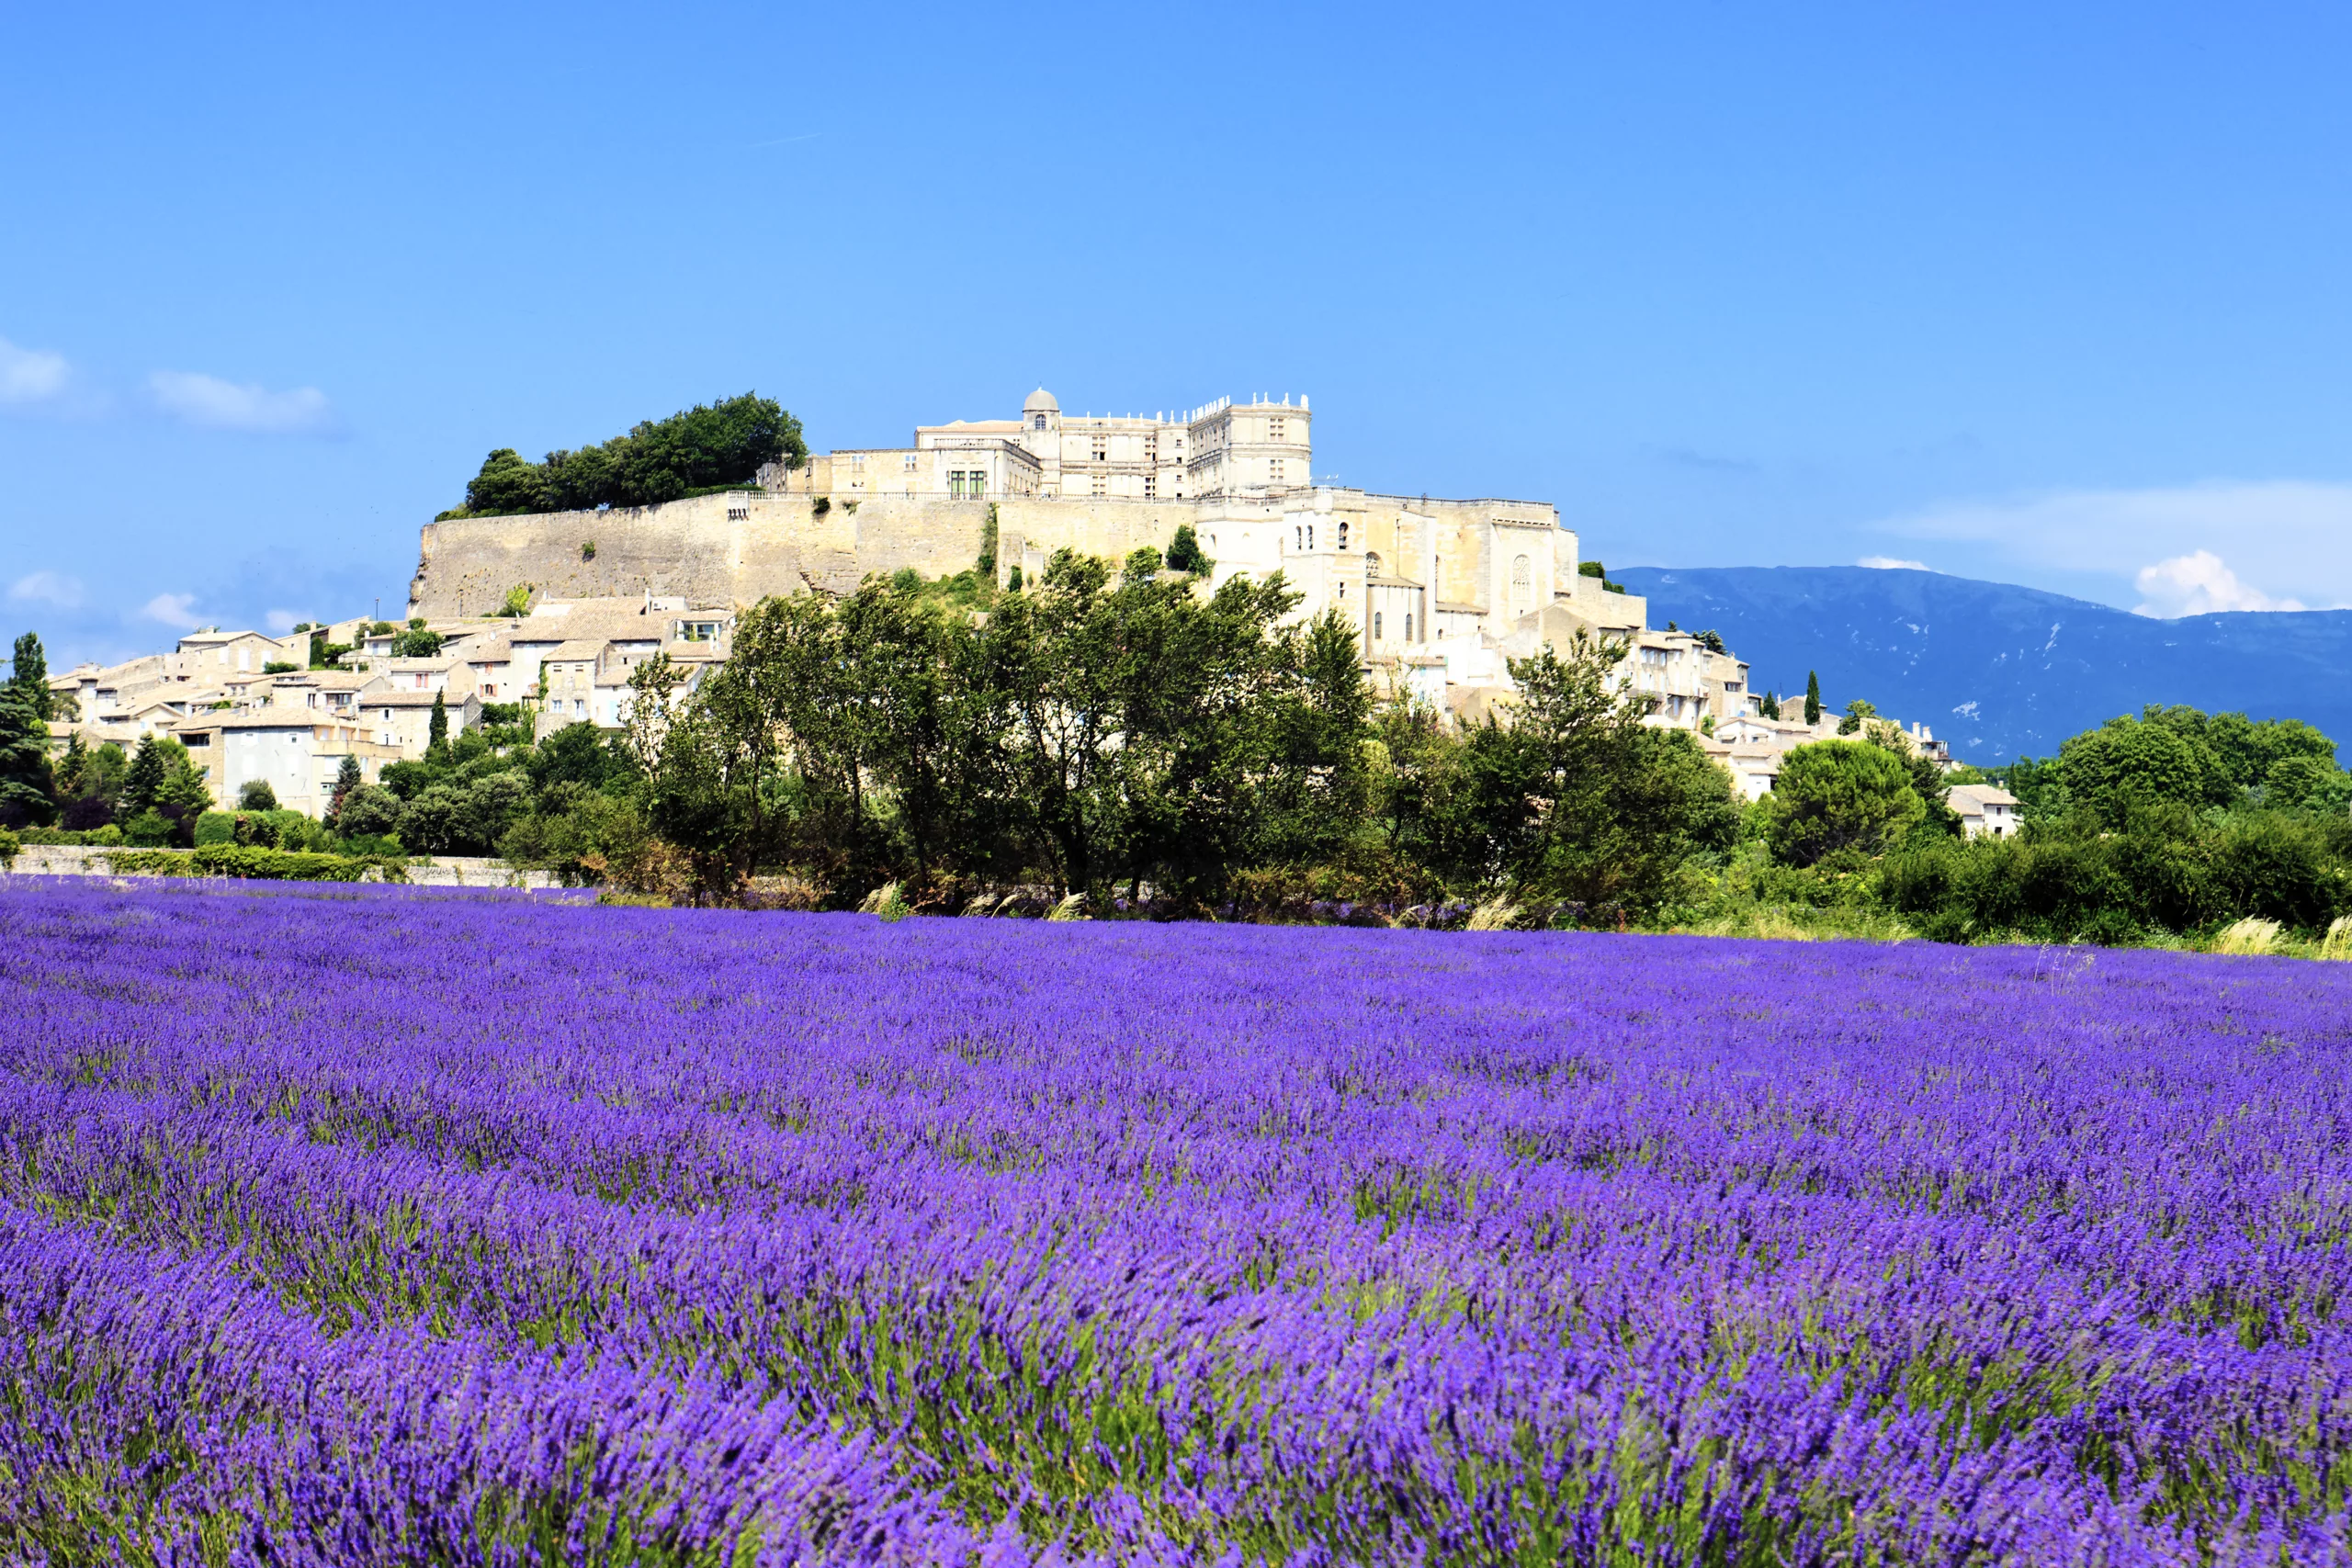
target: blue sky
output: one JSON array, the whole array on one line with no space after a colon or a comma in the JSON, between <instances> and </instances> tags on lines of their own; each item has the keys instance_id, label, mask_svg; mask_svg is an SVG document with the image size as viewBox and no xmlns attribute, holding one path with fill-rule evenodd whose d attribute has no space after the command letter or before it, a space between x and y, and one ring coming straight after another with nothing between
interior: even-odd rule
<instances>
[{"instance_id":1,"label":"blue sky","mask_svg":"<svg viewBox=\"0 0 2352 1568\"><path fill-rule=\"evenodd\" d=\"M1611 564L1815 564L1895 558L2160 611L2352 603L2352 95L2342 90L2352 10L2309 6L970 6L450 8L7 8L0 112L0 609L68 660L161 646L178 624L282 622L400 604L424 524L497 445L534 454L749 387L784 400L820 447L903 442L915 422L1004 415L1041 380L1071 410L1151 411L1263 390L1312 395L1319 473L1378 490L1549 499Z\"/></svg>"}]
</instances>

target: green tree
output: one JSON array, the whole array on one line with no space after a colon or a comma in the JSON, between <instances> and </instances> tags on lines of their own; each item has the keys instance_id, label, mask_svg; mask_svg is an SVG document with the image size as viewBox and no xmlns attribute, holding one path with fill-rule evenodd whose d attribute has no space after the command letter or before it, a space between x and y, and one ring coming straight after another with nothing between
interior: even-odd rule
<instances>
[{"instance_id":1,"label":"green tree","mask_svg":"<svg viewBox=\"0 0 2352 1568\"><path fill-rule=\"evenodd\" d=\"M1839 736L1851 736L1862 730L1866 722L1875 717L1877 714L1874 705L1866 700L1858 698L1850 702L1841 717L1838 727Z\"/></svg>"},{"instance_id":2,"label":"green tree","mask_svg":"<svg viewBox=\"0 0 2352 1568\"><path fill-rule=\"evenodd\" d=\"M1811 865L1834 856L1875 856L1898 844L1926 815L1905 762L1886 749L1860 741L1838 739L1803 744L1786 753L1769 801L1767 836L1775 857L1792 865Z\"/></svg>"},{"instance_id":3,"label":"green tree","mask_svg":"<svg viewBox=\"0 0 2352 1568\"><path fill-rule=\"evenodd\" d=\"M392 656L398 658L431 659L439 657L444 642L443 635L427 629L421 620L413 620L407 628L397 633L393 638L390 650Z\"/></svg>"},{"instance_id":4,"label":"green tree","mask_svg":"<svg viewBox=\"0 0 2352 1568\"><path fill-rule=\"evenodd\" d=\"M458 515L484 515L649 504L672 500L694 491L751 481L767 462L781 460L797 468L808 455L799 423L773 400L748 393L633 426L629 433L596 446L549 452L542 463L531 463L510 447L493 450L468 487Z\"/></svg>"},{"instance_id":5,"label":"green tree","mask_svg":"<svg viewBox=\"0 0 2352 1568\"><path fill-rule=\"evenodd\" d=\"M385 787L362 784L345 795L336 817L336 831L347 837L377 838L396 832L404 805L400 797Z\"/></svg>"},{"instance_id":6,"label":"green tree","mask_svg":"<svg viewBox=\"0 0 2352 1568\"><path fill-rule=\"evenodd\" d=\"M1760 705L1760 716L1767 719L1778 721L1781 716L1781 707L1776 694L1769 691L1763 694Z\"/></svg>"},{"instance_id":7,"label":"green tree","mask_svg":"<svg viewBox=\"0 0 2352 1568\"><path fill-rule=\"evenodd\" d=\"M463 512L474 515L495 515L531 513L546 509L547 476L540 467L524 458L513 448L492 449L466 490Z\"/></svg>"},{"instance_id":8,"label":"green tree","mask_svg":"<svg viewBox=\"0 0 2352 1568\"><path fill-rule=\"evenodd\" d=\"M254 779L246 782L240 790L237 809L243 812L266 812L278 809L279 803L273 787L266 779Z\"/></svg>"},{"instance_id":9,"label":"green tree","mask_svg":"<svg viewBox=\"0 0 2352 1568\"><path fill-rule=\"evenodd\" d=\"M444 694L436 691L428 721L428 744L426 750L426 760L447 760L448 751L448 720Z\"/></svg>"},{"instance_id":10,"label":"green tree","mask_svg":"<svg viewBox=\"0 0 2352 1568\"><path fill-rule=\"evenodd\" d=\"M339 765L325 818L330 827L338 825L345 806L353 793L363 786L364 777L361 764L356 755L345 754Z\"/></svg>"},{"instance_id":11,"label":"green tree","mask_svg":"<svg viewBox=\"0 0 2352 1568\"><path fill-rule=\"evenodd\" d=\"M1216 562L1203 550L1193 524L1186 523L1179 525L1166 555L1166 565L1170 570L1195 575L1204 574L1212 570Z\"/></svg>"},{"instance_id":12,"label":"green tree","mask_svg":"<svg viewBox=\"0 0 2352 1568\"><path fill-rule=\"evenodd\" d=\"M2134 807L2161 805L2199 806L2211 802L2214 772L2210 752L2174 723L2136 719L2127 716L2068 739L2062 745L2059 761L2067 793L2073 803L2087 808L2106 827L2120 828Z\"/></svg>"},{"instance_id":13,"label":"green tree","mask_svg":"<svg viewBox=\"0 0 2352 1568\"><path fill-rule=\"evenodd\" d=\"M1809 728L1819 725L1822 709L1817 672L1809 671L1804 709L1804 721Z\"/></svg>"},{"instance_id":14,"label":"green tree","mask_svg":"<svg viewBox=\"0 0 2352 1568\"><path fill-rule=\"evenodd\" d=\"M2333 761L2303 753L2281 756L2270 763L2261 782L2266 804L2291 808L2343 815L2352 801L2352 776L2334 766Z\"/></svg>"},{"instance_id":15,"label":"green tree","mask_svg":"<svg viewBox=\"0 0 2352 1568\"><path fill-rule=\"evenodd\" d=\"M16 638L13 653L12 675L7 684L20 695L40 720L45 723L58 717L53 694L50 688L45 655L38 634L28 631Z\"/></svg>"},{"instance_id":16,"label":"green tree","mask_svg":"<svg viewBox=\"0 0 2352 1568\"><path fill-rule=\"evenodd\" d=\"M1625 654L1622 643L1596 643L1580 636L1564 656L1549 647L1510 666L1520 694L1512 727L1514 737L1540 763L1535 790L1543 803L1533 857L1518 869L1521 893L1647 911L1674 894L1695 853L1728 849L1737 836L1740 816L1730 776L1708 760L1690 736L1644 724L1649 699L1613 685L1613 669Z\"/></svg>"},{"instance_id":17,"label":"green tree","mask_svg":"<svg viewBox=\"0 0 2352 1568\"><path fill-rule=\"evenodd\" d=\"M539 743L523 763L535 788L542 792L565 784L601 790L626 768L613 747L593 723L582 720L563 727Z\"/></svg>"},{"instance_id":18,"label":"green tree","mask_svg":"<svg viewBox=\"0 0 2352 1568\"><path fill-rule=\"evenodd\" d=\"M0 687L0 828L28 824L45 826L54 820L48 728L20 685L14 682Z\"/></svg>"},{"instance_id":19,"label":"green tree","mask_svg":"<svg viewBox=\"0 0 2352 1568\"><path fill-rule=\"evenodd\" d=\"M122 816L130 817L155 805L166 778L168 768L167 754L158 738L151 734L142 737L128 766L121 783L118 809Z\"/></svg>"}]
</instances>

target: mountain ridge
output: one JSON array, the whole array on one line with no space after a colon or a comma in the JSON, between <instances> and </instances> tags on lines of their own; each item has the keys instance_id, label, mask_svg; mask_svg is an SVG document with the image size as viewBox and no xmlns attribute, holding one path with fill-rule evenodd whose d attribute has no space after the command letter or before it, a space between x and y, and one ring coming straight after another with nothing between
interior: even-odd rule
<instances>
[{"instance_id":1,"label":"mountain ridge","mask_svg":"<svg viewBox=\"0 0 2352 1568\"><path fill-rule=\"evenodd\" d=\"M1825 704L1836 708L1862 696L1891 716L1928 724L1962 759L1986 763L2053 753L2065 738L2149 703L2185 703L2210 711L2241 710L2256 718L2302 717L2341 742L2352 735L2352 694L2341 672L2352 667L2352 610L2233 612L2161 620L2044 591L1903 568L1822 567L1645 568L1611 569L1610 578L1649 598L1651 624L1715 630L1749 667L1752 688L1802 696L1808 670L1819 672Z\"/></svg>"}]
</instances>

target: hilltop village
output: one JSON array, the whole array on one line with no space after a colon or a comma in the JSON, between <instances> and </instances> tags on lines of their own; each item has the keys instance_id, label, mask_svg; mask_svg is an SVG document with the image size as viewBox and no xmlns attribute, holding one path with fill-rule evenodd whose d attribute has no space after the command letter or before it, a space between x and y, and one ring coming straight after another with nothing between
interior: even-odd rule
<instances>
[{"instance_id":1,"label":"hilltop village","mask_svg":"<svg viewBox=\"0 0 2352 1568\"><path fill-rule=\"evenodd\" d=\"M1651 700L1650 724L1690 731L1752 801L1769 792L1789 749L1837 733L1838 717L1781 716L1714 634L1649 626L1645 600L1612 585L1549 502L1378 494L1312 479L1312 412L1306 398L1224 399L1171 415L1067 415L1042 388L1011 418L919 426L907 447L843 449L762 468L755 482L651 505L439 519L424 527L405 625L360 619L299 626L284 637L210 628L182 637L172 650L51 677L69 714L51 723L55 748L175 737L220 800L262 779L289 808L322 812L350 757L371 784L388 763L424 756L437 712L450 734L482 728L534 737L582 722L616 733L628 723L631 671L659 653L682 669L685 695L728 654L738 615L766 595L850 591L874 572L941 578L981 569L1001 592L1038 579L1058 550L1123 560L1138 548L1171 551L1182 533L1206 561L1200 591L1280 573L1299 594L1298 618L1336 611L1353 628L1372 687L1464 723L1506 712L1513 691L1509 661L1585 637L1624 645L1615 680ZM1971 832L2006 831L2006 795L1957 791L1951 802ZM1915 750L1949 761L1931 732L1915 724L1901 732Z\"/></svg>"}]
</instances>

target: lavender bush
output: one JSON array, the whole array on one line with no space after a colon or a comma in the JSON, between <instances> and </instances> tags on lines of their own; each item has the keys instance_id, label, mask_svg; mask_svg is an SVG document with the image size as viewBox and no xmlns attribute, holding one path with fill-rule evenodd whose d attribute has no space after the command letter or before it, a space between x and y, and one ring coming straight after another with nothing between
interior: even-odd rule
<instances>
[{"instance_id":1,"label":"lavender bush","mask_svg":"<svg viewBox=\"0 0 2352 1568\"><path fill-rule=\"evenodd\" d=\"M1694 939L673 913L410 894L46 886L0 895L0 1532L9 1561L160 1562L2281 1562L2341 1553L2352 1465L2352 1342L2335 1316L2350 1276L2352 976L2336 966L2143 953L1743 943Z\"/></svg>"}]
</instances>

